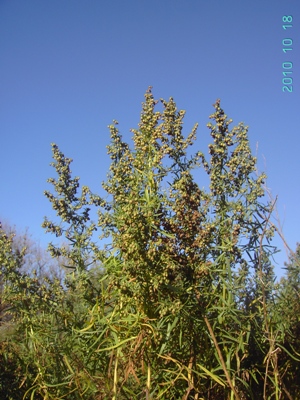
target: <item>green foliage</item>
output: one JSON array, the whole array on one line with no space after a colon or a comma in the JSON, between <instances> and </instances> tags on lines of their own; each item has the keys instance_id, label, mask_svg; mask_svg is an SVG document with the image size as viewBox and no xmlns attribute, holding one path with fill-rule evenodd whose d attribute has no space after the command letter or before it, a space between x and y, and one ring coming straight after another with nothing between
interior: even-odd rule
<instances>
[{"instance_id":1,"label":"green foliage","mask_svg":"<svg viewBox=\"0 0 300 400\"><path fill-rule=\"evenodd\" d=\"M287 274L281 280L278 292L278 298L277 303L279 319L278 323L279 327L280 341L278 344L279 360L279 367L282 371L282 384L285 389L288 388L289 392L293 394L293 398L300 398L300 388L298 383L300 380L300 297L300 245L297 244L296 252L290 255L290 259L286 266Z\"/></svg>"},{"instance_id":2,"label":"green foliage","mask_svg":"<svg viewBox=\"0 0 300 400\"><path fill-rule=\"evenodd\" d=\"M79 183L79 177L72 178L70 167L72 160L64 156L55 144L52 144L53 157L55 162L50 163L55 169L58 176L57 180L53 178L48 179L48 182L52 184L55 190L56 196L49 191L45 191L44 195L48 198L61 221L60 223L49 221L46 217L42 226L49 232L60 238L63 234L69 245L55 246L51 243L49 245L50 254L54 257L65 257L69 263L65 267L69 268L79 273L85 271L89 265L93 263L93 260L89 260L89 256L96 248L91 239L96 227L94 223L89 223L90 206L100 204L100 197L92 194L87 186L83 186L79 197L78 193Z\"/></svg>"},{"instance_id":3,"label":"green foliage","mask_svg":"<svg viewBox=\"0 0 300 400\"><path fill-rule=\"evenodd\" d=\"M146 93L138 128L133 130L133 148L123 141L116 122L109 126L111 137L107 152L112 160L107 181L102 184L108 195L107 201L94 194L85 186L79 191L79 177L72 178L71 161L53 144L53 165L58 177L49 179L55 192L44 192L57 214L58 222L45 219L43 225L47 231L64 240L57 244L50 243L49 248L52 257L63 260L62 266L68 271L64 282L46 277L42 280L22 271L26 249L16 252L12 245L12 239L2 232L0 259L3 309L7 318L8 309L13 319L1 324L2 358L16 366L14 379L21 388L23 399L200 399L269 399L298 398L298 385L289 385L298 373L299 349L296 337L298 322L291 313L282 320L282 313L290 302L297 303L299 270L293 257L288 268L288 278L293 280L293 291L285 280L276 288L270 259L275 250L270 243L274 230L269 222L273 205L265 202L263 185L266 176L256 174L256 160L251 151L248 140L248 128L242 123L229 130L230 122L217 99L208 126L212 138L208 158L200 150L190 155L189 148L195 145L197 124L186 138L182 133L185 112L177 109L173 99L156 101L150 89ZM195 178L200 172L208 178L209 187L200 187ZM89 220L92 207L98 208L98 226ZM104 244L95 242L94 233L99 227Z\"/></svg>"}]
</instances>

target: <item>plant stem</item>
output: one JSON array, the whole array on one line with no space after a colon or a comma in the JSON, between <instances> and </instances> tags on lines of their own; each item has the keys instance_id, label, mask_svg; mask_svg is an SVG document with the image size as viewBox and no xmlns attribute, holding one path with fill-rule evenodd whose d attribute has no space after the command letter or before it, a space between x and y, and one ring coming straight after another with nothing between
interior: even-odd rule
<instances>
[{"instance_id":1,"label":"plant stem","mask_svg":"<svg viewBox=\"0 0 300 400\"><path fill-rule=\"evenodd\" d=\"M236 400L241 400L230 378L229 372L228 371L219 346L217 341L210 323L208 320L208 319L205 315L204 319L215 346L221 363L222 367L226 377L228 383L231 389L235 396Z\"/></svg>"}]
</instances>

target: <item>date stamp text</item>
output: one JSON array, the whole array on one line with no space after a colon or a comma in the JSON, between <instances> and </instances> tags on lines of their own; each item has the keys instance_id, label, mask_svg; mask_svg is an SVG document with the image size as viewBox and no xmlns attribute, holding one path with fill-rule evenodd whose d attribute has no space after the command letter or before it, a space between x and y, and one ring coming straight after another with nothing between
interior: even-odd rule
<instances>
[{"instance_id":1,"label":"date stamp text","mask_svg":"<svg viewBox=\"0 0 300 400\"><path fill-rule=\"evenodd\" d=\"M282 82L283 86L282 87L282 91L285 92L293 92L293 63L290 61L286 61L282 63L282 75L283 73ZM282 49L284 53L290 56L292 52L293 39L289 37L287 37L282 40ZM282 17L282 21L283 23L282 28L289 34L293 26L293 17L290 15L286 15Z\"/></svg>"}]
</instances>

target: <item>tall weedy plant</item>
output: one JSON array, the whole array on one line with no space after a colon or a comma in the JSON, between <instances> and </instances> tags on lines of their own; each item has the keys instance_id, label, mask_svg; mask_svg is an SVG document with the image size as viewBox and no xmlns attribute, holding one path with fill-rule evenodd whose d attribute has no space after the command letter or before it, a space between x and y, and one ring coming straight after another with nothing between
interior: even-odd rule
<instances>
[{"instance_id":1,"label":"tall weedy plant","mask_svg":"<svg viewBox=\"0 0 300 400\"><path fill-rule=\"evenodd\" d=\"M38 309L32 305L26 315L27 327L25 340L19 345L24 371L34 364L30 377L26 375L28 389L24 398L74 399L232 399L282 398L283 368L278 368L278 313L274 307L274 280L270 258L274 251L269 242L273 234L269 221L273 206L265 201L263 187L265 176L256 174L256 161L249 146L247 126L241 123L230 130L230 122L217 99L208 126L212 140L207 155L197 149L191 154L188 148L196 146L197 123L185 138L183 134L184 110L178 110L173 99L156 101L150 89L146 92L139 125L133 131L133 146L123 142L116 120L109 126L111 137L107 152L112 160L107 181L102 185L108 194L106 201L83 186L79 194L79 178L72 178L69 160L54 143L52 147L55 168L58 178L49 179L55 192L45 192L59 218L59 222L44 220L46 230L66 240L58 246L51 243L49 248L53 257L62 257L69 272L63 285L49 281L42 293ZM23 303L21 284L12 284L20 279L7 267L7 293L17 293ZM93 240L96 224L90 222L90 209L93 205L99 208L98 226L106 244Z\"/></svg>"},{"instance_id":2,"label":"tall weedy plant","mask_svg":"<svg viewBox=\"0 0 300 400\"><path fill-rule=\"evenodd\" d=\"M230 130L230 123L217 100L214 113L210 118L215 122L208 124L213 141L209 147L210 161L199 151L189 158L186 149L195 144L197 124L185 139L182 132L184 111L177 109L173 99L167 101L161 100L162 111L156 111L158 104L150 89L145 96L139 128L132 131L134 148L123 142L116 123L110 126L112 142L108 148L112 161L109 178L104 187L111 196L111 202L106 203L106 213L100 214L99 223L107 235L111 235L115 258L106 267L118 290L118 297L123 307L141 313L144 329L137 335L141 349L134 354L147 354L148 378L151 373L151 390L142 375L143 368L134 362L134 369L139 381L154 398L193 398L226 396L238 398L250 390L250 376L256 380L255 368L247 365L250 338L253 333L252 322L256 312L263 321L267 318L259 307L253 311L253 304L265 302L265 277L270 283L273 277L269 262L264 260L268 250L266 239L272 236L268 221L271 206L262 202L265 175L256 176L256 160L251 153L247 135L247 127L241 124ZM201 190L195 179L195 170L200 168L207 174L210 182L209 187ZM131 363L134 357L127 355Z\"/></svg>"}]
</instances>

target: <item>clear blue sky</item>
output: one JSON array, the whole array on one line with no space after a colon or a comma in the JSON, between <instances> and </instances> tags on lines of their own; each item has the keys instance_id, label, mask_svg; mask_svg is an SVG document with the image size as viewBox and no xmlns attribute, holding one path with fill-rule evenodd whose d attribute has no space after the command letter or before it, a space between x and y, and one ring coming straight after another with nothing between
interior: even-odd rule
<instances>
[{"instance_id":1,"label":"clear blue sky","mask_svg":"<svg viewBox=\"0 0 300 400\"><path fill-rule=\"evenodd\" d=\"M218 97L225 111L235 124L241 121L250 126L249 135L253 151L258 146L259 167L268 173L268 184L274 196L279 195L278 209L287 243L294 249L300 238L299 188L300 152L299 108L300 102L300 0L207 1L203 0L88 0L0 0L0 114L1 144L0 175L1 179L0 216L21 229L27 227L36 239L45 244L48 239L41 227L44 215L51 215L51 207L42 192L50 187L45 181L55 173L49 166L51 159L50 143L55 141L66 155L74 159L73 173L81 177L81 183L89 185L93 191L102 194L101 181L105 180L110 161L105 147L109 142L108 123L117 118L124 138L129 141L132 136L128 129L137 127L145 91L150 84L156 98L174 98L179 108L187 110L185 125L187 134L195 122L199 122L197 146L205 152L209 140L208 117L213 111L212 105ZM293 93L282 92L283 62L292 62ZM284 14L293 16L292 28L282 29ZM282 39L293 39L292 50L283 53ZM277 274L285 259L284 252L278 259Z\"/></svg>"}]
</instances>

